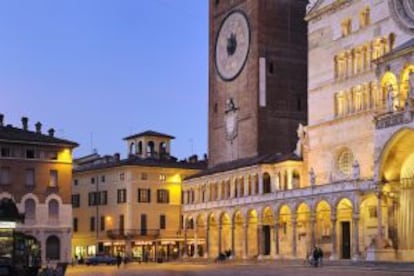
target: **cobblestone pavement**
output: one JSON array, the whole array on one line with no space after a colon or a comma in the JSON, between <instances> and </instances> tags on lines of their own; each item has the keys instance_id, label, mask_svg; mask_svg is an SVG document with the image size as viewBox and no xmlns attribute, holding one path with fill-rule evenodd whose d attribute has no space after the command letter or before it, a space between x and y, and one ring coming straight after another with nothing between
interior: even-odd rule
<instances>
[{"instance_id":1,"label":"cobblestone pavement","mask_svg":"<svg viewBox=\"0 0 414 276\"><path fill-rule=\"evenodd\" d=\"M330 265L316 268L303 265L293 264L261 263L246 263L242 264L238 263L233 263L229 264L223 263L218 264L212 263L208 264L180 263L148 264L141 264L132 263L118 268L115 266L107 266L103 265L90 267L82 266L69 267L66 274L68 276L79 276L83 275L94 276L112 276L145 275L160 276L169 275L176 276L180 275L185 276L202 276L206 275L225 276L235 275L240 276L260 275L261 276L311 276L315 275L320 276L340 276L362 274L365 276L403 276L414 275L414 265L385 264L357 265Z\"/></svg>"}]
</instances>

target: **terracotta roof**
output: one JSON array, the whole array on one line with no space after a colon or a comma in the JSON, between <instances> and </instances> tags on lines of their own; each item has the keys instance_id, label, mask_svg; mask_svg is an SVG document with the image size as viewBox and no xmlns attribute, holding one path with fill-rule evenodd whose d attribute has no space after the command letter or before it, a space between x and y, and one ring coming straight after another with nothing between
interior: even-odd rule
<instances>
[{"instance_id":1,"label":"terracotta roof","mask_svg":"<svg viewBox=\"0 0 414 276\"><path fill-rule=\"evenodd\" d=\"M72 148L78 146L78 144L69 140L61 139L51 136L35 132L14 127L10 125L5 126L0 126L0 141L12 142L25 143L37 144L48 145L52 145L67 146Z\"/></svg>"},{"instance_id":2,"label":"terracotta roof","mask_svg":"<svg viewBox=\"0 0 414 276\"><path fill-rule=\"evenodd\" d=\"M155 167L172 168L193 169L202 170L207 167L205 161L194 162L194 163L183 161L178 161L174 158L170 159L161 159L149 158L143 159L136 156L131 156L131 157L117 161L112 159L111 161L104 163L100 163L88 165L80 166L72 171L76 172L80 172L117 167L126 166L144 166Z\"/></svg>"},{"instance_id":3,"label":"terracotta roof","mask_svg":"<svg viewBox=\"0 0 414 276\"><path fill-rule=\"evenodd\" d=\"M252 166L260 164L269 164L278 163L289 160L298 161L302 161L301 158L292 153L286 154L284 155L276 153L278 154L267 154L250 158L247 158L219 164L211 168L209 168L186 178L187 180L199 177L210 175L217 173L238 169L240 168Z\"/></svg>"},{"instance_id":4,"label":"terracotta roof","mask_svg":"<svg viewBox=\"0 0 414 276\"><path fill-rule=\"evenodd\" d=\"M175 139L175 137L167 134L165 134L158 132L150 130L149 130L129 136L124 138L123 140L126 140L130 139L144 136L148 136L163 137L171 139Z\"/></svg>"}]
</instances>

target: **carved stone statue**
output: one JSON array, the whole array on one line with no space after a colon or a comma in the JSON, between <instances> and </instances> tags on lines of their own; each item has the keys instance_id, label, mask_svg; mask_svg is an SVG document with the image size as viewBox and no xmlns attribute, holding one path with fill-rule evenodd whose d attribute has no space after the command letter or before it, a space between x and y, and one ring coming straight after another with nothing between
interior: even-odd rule
<instances>
[{"instance_id":1,"label":"carved stone statue","mask_svg":"<svg viewBox=\"0 0 414 276\"><path fill-rule=\"evenodd\" d=\"M408 79L409 87L409 97L411 101L414 101L414 71L410 71L409 76L409 81Z\"/></svg>"},{"instance_id":2,"label":"carved stone statue","mask_svg":"<svg viewBox=\"0 0 414 276\"><path fill-rule=\"evenodd\" d=\"M352 178L355 179L359 179L360 177L360 166L357 160L356 159L353 161L352 168Z\"/></svg>"},{"instance_id":3,"label":"carved stone statue","mask_svg":"<svg viewBox=\"0 0 414 276\"><path fill-rule=\"evenodd\" d=\"M313 168L311 168L309 172L309 176L310 184L311 186L315 186L316 182L316 178Z\"/></svg>"},{"instance_id":4,"label":"carved stone statue","mask_svg":"<svg viewBox=\"0 0 414 276\"><path fill-rule=\"evenodd\" d=\"M394 92L392 84L388 84L387 91L387 111L389 112L393 112L394 110L393 105L394 95L393 97Z\"/></svg>"},{"instance_id":5,"label":"carved stone statue","mask_svg":"<svg viewBox=\"0 0 414 276\"><path fill-rule=\"evenodd\" d=\"M302 145L304 144L305 136L305 130L304 126L300 123L297 130L297 134L298 140L296 146L296 148L294 152L298 157L302 157Z\"/></svg>"}]
</instances>

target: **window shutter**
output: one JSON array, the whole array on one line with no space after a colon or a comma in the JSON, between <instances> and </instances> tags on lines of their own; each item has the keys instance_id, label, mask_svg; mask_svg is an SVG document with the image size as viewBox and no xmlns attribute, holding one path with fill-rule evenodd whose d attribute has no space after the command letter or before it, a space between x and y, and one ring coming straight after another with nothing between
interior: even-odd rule
<instances>
[{"instance_id":1,"label":"window shutter","mask_svg":"<svg viewBox=\"0 0 414 276\"><path fill-rule=\"evenodd\" d=\"M138 202L141 202L141 189L138 189L138 193L137 198L138 198Z\"/></svg>"},{"instance_id":2,"label":"window shutter","mask_svg":"<svg viewBox=\"0 0 414 276\"><path fill-rule=\"evenodd\" d=\"M151 201L151 189L149 189L147 190L148 194L148 203L152 202Z\"/></svg>"},{"instance_id":3,"label":"window shutter","mask_svg":"<svg viewBox=\"0 0 414 276\"><path fill-rule=\"evenodd\" d=\"M167 203L170 203L169 190L166 190L167 199Z\"/></svg>"}]
</instances>

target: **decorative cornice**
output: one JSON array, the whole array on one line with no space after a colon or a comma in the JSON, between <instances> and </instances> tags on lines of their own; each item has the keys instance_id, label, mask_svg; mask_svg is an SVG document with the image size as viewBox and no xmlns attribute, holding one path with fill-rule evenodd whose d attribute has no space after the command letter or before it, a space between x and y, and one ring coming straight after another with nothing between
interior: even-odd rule
<instances>
[{"instance_id":1,"label":"decorative cornice","mask_svg":"<svg viewBox=\"0 0 414 276\"><path fill-rule=\"evenodd\" d=\"M310 0L310 1L307 7L307 14L305 18L306 21L309 21L315 18L319 17L323 14L327 13L328 12L334 11L342 7L347 4L351 3L353 1L351 0L338 0L320 9L314 9L318 6L320 6L323 1L324 0ZM309 9L308 11L308 7L309 5Z\"/></svg>"}]
</instances>

